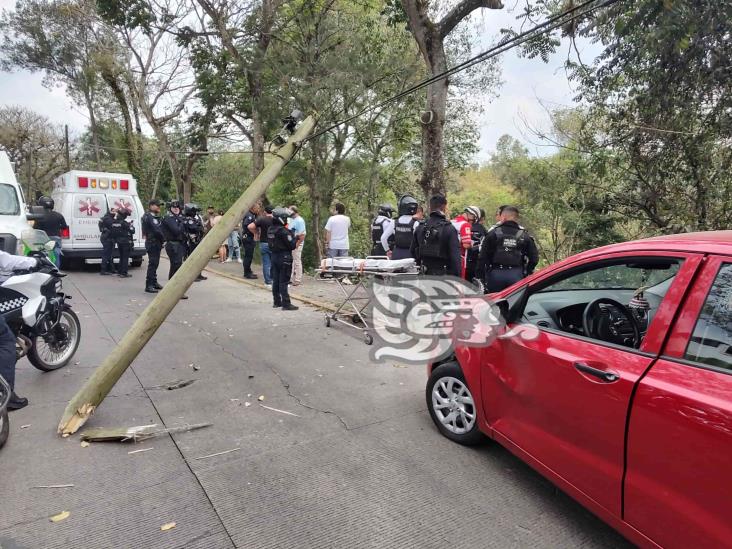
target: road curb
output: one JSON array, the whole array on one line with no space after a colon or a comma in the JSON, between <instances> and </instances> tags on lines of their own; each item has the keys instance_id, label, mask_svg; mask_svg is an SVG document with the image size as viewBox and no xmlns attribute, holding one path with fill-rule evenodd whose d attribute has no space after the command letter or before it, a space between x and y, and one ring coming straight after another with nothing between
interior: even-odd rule
<instances>
[{"instance_id":1,"label":"road curb","mask_svg":"<svg viewBox=\"0 0 732 549\"><path fill-rule=\"evenodd\" d=\"M209 267L205 267L203 271L225 278L262 290L269 290L266 286L260 283L250 281L246 279L225 273ZM292 299L313 306L317 308L334 312L338 309L332 304L316 300L290 291L289 294Z\"/></svg>"}]
</instances>

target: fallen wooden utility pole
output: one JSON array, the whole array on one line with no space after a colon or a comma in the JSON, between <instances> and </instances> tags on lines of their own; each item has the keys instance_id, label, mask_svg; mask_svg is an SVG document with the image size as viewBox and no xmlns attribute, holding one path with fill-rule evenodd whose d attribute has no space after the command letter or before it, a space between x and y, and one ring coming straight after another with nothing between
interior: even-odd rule
<instances>
[{"instance_id":1,"label":"fallen wooden utility pole","mask_svg":"<svg viewBox=\"0 0 732 549\"><path fill-rule=\"evenodd\" d=\"M218 223L206 235L194 252L142 313L115 348L67 405L58 427L58 432L63 435L75 433L87 420L151 338L221 245L238 225L246 212L265 192L315 126L315 116L310 116L303 121L285 144L268 155L268 162L262 171Z\"/></svg>"}]
</instances>

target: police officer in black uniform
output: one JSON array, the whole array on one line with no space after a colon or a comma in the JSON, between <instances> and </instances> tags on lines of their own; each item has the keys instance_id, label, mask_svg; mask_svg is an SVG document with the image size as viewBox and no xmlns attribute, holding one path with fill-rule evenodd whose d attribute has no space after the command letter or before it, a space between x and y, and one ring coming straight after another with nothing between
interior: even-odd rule
<instances>
[{"instance_id":1,"label":"police officer in black uniform","mask_svg":"<svg viewBox=\"0 0 732 549\"><path fill-rule=\"evenodd\" d=\"M425 223L420 223L416 229L412 247L412 255L421 266L424 274L440 276L444 275L461 276L462 270L462 261L460 253L460 242L458 232L446 216L447 200L443 195L435 195L430 200L430 215Z\"/></svg>"},{"instance_id":2,"label":"police officer in black uniform","mask_svg":"<svg viewBox=\"0 0 732 549\"><path fill-rule=\"evenodd\" d=\"M101 234L100 239L102 246L102 259L100 271L100 275L112 275L114 272L113 254L114 248L114 241L110 238L111 225L116 216L116 208L112 208L98 221L98 226Z\"/></svg>"},{"instance_id":3,"label":"police officer in black uniform","mask_svg":"<svg viewBox=\"0 0 732 549\"><path fill-rule=\"evenodd\" d=\"M386 256L388 251L391 246L389 241L390 235L393 235L393 220L391 219L394 209L390 204L380 204L377 214L371 225L371 232L372 246L371 255L376 256ZM387 245L385 249L382 237L387 233Z\"/></svg>"},{"instance_id":4,"label":"police officer in black uniform","mask_svg":"<svg viewBox=\"0 0 732 549\"><path fill-rule=\"evenodd\" d=\"M466 263L466 274L465 279L468 281L472 281L477 277L479 253L480 246L488 231L484 224L486 215L485 210L481 208L480 211L480 218L473 223L471 227L471 235L473 247L467 250Z\"/></svg>"},{"instance_id":5,"label":"police officer in black uniform","mask_svg":"<svg viewBox=\"0 0 732 549\"><path fill-rule=\"evenodd\" d=\"M261 209L261 203L255 203L244 216L242 222L242 245L243 251L242 255L243 271L243 277L247 279L257 279L258 277L251 269L252 262L256 245L255 236L248 228L249 225L255 223Z\"/></svg>"},{"instance_id":6,"label":"police officer in black uniform","mask_svg":"<svg viewBox=\"0 0 732 549\"><path fill-rule=\"evenodd\" d=\"M500 216L500 220L488 233L484 239L479 253L478 266L479 272L485 272L485 286L487 292L498 292L527 276L532 274L538 262L538 251L534 239L518 222L519 210L513 206L503 206Z\"/></svg>"},{"instance_id":7,"label":"police officer in black uniform","mask_svg":"<svg viewBox=\"0 0 732 549\"><path fill-rule=\"evenodd\" d=\"M110 225L110 238L119 251L118 276L122 278L132 277L128 272L129 262L129 257L133 242L132 239L135 231L133 223L126 221L131 212L127 209L123 207L118 209L117 214Z\"/></svg>"},{"instance_id":8,"label":"police officer in black uniform","mask_svg":"<svg viewBox=\"0 0 732 549\"><path fill-rule=\"evenodd\" d=\"M391 259L398 260L412 257L412 245L414 238L415 229L419 225L419 221L414 217L417 212L418 207L418 203L416 199L409 195L403 195L398 202L398 217L395 223L394 232L394 246L392 252Z\"/></svg>"},{"instance_id":9,"label":"police officer in black uniform","mask_svg":"<svg viewBox=\"0 0 732 549\"><path fill-rule=\"evenodd\" d=\"M186 257L190 256L195 250L203 238L205 230L203 221L199 214L200 209L198 205L194 203L189 203L184 205L184 216L186 232ZM205 280L208 278L199 273L196 281Z\"/></svg>"},{"instance_id":10,"label":"police officer in black uniform","mask_svg":"<svg viewBox=\"0 0 732 549\"><path fill-rule=\"evenodd\" d=\"M160 202L155 199L149 200L149 209L143 216L141 221L143 237L145 238L145 246L148 257L148 265L145 286L145 291L149 293L155 293L162 288L157 279L157 271L159 264L160 256L165 240L161 227L160 208Z\"/></svg>"},{"instance_id":11,"label":"police officer in black uniform","mask_svg":"<svg viewBox=\"0 0 732 549\"><path fill-rule=\"evenodd\" d=\"M297 239L286 226L287 218L292 214L287 208L279 207L273 210L273 222L267 231L267 239L272 255L271 271L272 281L273 305L274 309L280 307L284 310L298 310L297 306L292 305L289 295L288 286L291 277L293 260L292 253L297 244Z\"/></svg>"},{"instance_id":12,"label":"police officer in black uniform","mask_svg":"<svg viewBox=\"0 0 732 549\"><path fill-rule=\"evenodd\" d=\"M170 261L169 278L170 281L182 264L186 253L186 240L185 219L182 214L181 207L181 202L177 200L172 200L169 205L169 212L163 220L161 226L165 241L165 247L166 253ZM181 299L189 299L185 294Z\"/></svg>"}]
</instances>

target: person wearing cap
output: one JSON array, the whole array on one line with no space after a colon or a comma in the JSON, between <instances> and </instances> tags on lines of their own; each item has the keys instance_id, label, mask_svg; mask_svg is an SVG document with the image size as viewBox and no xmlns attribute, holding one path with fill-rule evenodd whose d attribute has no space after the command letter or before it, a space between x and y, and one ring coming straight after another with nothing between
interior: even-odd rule
<instances>
[{"instance_id":1,"label":"person wearing cap","mask_svg":"<svg viewBox=\"0 0 732 549\"><path fill-rule=\"evenodd\" d=\"M462 213L452 220L453 225L458 232L461 248L462 271L460 277L466 278L467 254L468 250L473 247L472 234L472 224L480 218L480 208L473 206L467 206Z\"/></svg>"},{"instance_id":2,"label":"person wearing cap","mask_svg":"<svg viewBox=\"0 0 732 549\"><path fill-rule=\"evenodd\" d=\"M289 207L291 216L288 222L288 227L293 233L296 239L296 246L292 253L293 260L292 275L292 283L294 287L302 284L303 276L302 251L306 234L306 224L303 218L299 213L299 210L294 204Z\"/></svg>"},{"instance_id":3,"label":"person wearing cap","mask_svg":"<svg viewBox=\"0 0 732 549\"><path fill-rule=\"evenodd\" d=\"M274 209L270 206L264 207L264 215L259 216L255 221L248 226L249 231L255 234L255 238L259 241L259 246L262 259L263 276L266 286L272 286L271 267L271 252L267 238L268 230L273 222L272 213Z\"/></svg>"},{"instance_id":4,"label":"person wearing cap","mask_svg":"<svg viewBox=\"0 0 732 549\"><path fill-rule=\"evenodd\" d=\"M165 240L161 227L160 208L160 202L155 199L149 200L149 209L143 216L141 221L143 238L145 239L145 246L148 257L148 265L145 284L145 291L149 293L157 293L162 287L157 280L157 271L159 264L161 252L163 248Z\"/></svg>"},{"instance_id":5,"label":"person wearing cap","mask_svg":"<svg viewBox=\"0 0 732 549\"><path fill-rule=\"evenodd\" d=\"M111 225L116 216L117 210L115 207L110 207L108 212L99 219L98 226L100 233L100 241L102 245L102 253L100 271L100 275L105 276L112 275L115 271L113 260L114 243L110 236Z\"/></svg>"},{"instance_id":6,"label":"person wearing cap","mask_svg":"<svg viewBox=\"0 0 732 549\"><path fill-rule=\"evenodd\" d=\"M483 277L486 291L490 293L500 291L517 282L526 276L532 274L538 262L538 251L535 241L525 228L518 223L519 211L515 206L507 205L502 207L499 223L490 229L484 239L479 253L477 274Z\"/></svg>"},{"instance_id":7,"label":"person wearing cap","mask_svg":"<svg viewBox=\"0 0 732 549\"><path fill-rule=\"evenodd\" d=\"M471 230L471 235L473 246L467 250L466 259L466 274L465 279L472 282L476 277L479 253L480 247L483 240L487 233L487 230L484 224L486 217L485 209L480 208L480 218L472 223Z\"/></svg>"},{"instance_id":8,"label":"person wearing cap","mask_svg":"<svg viewBox=\"0 0 732 549\"><path fill-rule=\"evenodd\" d=\"M165 248L170 264L168 280L172 279L177 271L182 266L186 251L186 235L185 220L181 209L182 203L178 200L172 200L168 206L169 212L164 218L161 226L166 242ZM184 294L180 299L188 299L188 296Z\"/></svg>"},{"instance_id":9,"label":"person wearing cap","mask_svg":"<svg viewBox=\"0 0 732 549\"><path fill-rule=\"evenodd\" d=\"M122 278L132 277L128 272L130 251L132 247L132 238L135 232L134 225L130 222L126 220L131 213L131 211L124 207L119 207L115 218L110 225L110 237L113 243L118 247L119 253L118 276Z\"/></svg>"}]
</instances>

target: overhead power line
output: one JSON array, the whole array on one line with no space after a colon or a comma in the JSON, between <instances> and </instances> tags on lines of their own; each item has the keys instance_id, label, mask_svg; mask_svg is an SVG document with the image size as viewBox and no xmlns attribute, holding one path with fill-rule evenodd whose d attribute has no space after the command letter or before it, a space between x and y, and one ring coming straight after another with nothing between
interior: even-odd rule
<instances>
[{"instance_id":1,"label":"overhead power line","mask_svg":"<svg viewBox=\"0 0 732 549\"><path fill-rule=\"evenodd\" d=\"M362 110L352 116L331 125L309 136L305 141L314 139L342 125L352 121L372 111L385 106L426 87L433 83L465 70L475 65L488 60L519 46L537 37L550 32L562 26L572 19L586 15L596 10L615 4L621 0L606 0L600 3L595 0L588 0L549 19L495 46L443 72L426 79L403 91L383 101Z\"/></svg>"}]
</instances>

